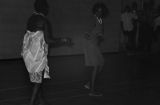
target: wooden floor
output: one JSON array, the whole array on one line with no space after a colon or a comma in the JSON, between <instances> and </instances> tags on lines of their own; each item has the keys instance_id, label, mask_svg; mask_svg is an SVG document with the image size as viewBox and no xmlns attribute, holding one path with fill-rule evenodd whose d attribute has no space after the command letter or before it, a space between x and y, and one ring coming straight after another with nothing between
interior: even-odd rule
<instances>
[{"instance_id":1,"label":"wooden floor","mask_svg":"<svg viewBox=\"0 0 160 105\"><path fill-rule=\"evenodd\" d=\"M106 71L102 73L100 78L97 81L97 90L101 91L104 95L101 97L92 97L88 96L88 90L84 89L83 85L84 81L75 82L63 84L56 86L52 85L48 86L46 85L46 96L50 105L160 105L160 64L159 60L160 56L158 55L147 55L141 54L128 56L124 54L118 54L117 60L121 61L114 65L118 73L118 70L129 71L125 74L128 74L128 79L123 80L125 81L118 81L118 79L116 79L112 81L110 81ZM0 101L0 105L27 105L28 101L29 101L29 97L26 97L26 98L10 100ZM114 78L125 78L123 77L116 77L119 76L125 76L123 75L118 74L120 75L115 74L117 75L110 75ZM106 61L108 62L110 61L112 57ZM47 90L53 90L48 92L47 91Z\"/></svg>"}]
</instances>

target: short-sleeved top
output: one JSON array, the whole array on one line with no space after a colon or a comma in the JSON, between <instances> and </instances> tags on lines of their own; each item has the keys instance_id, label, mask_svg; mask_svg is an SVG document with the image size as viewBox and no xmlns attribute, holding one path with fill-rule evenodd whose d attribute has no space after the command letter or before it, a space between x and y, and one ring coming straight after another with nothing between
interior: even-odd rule
<instances>
[{"instance_id":1,"label":"short-sleeved top","mask_svg":"<svg viewBox=\"0 0 160 105\"><path fill-rule=\"evenodd\" d=\"M132 31L134 27L133 24L133 19L137 19L137 15L131 12L124 12L123 14L122 12L121 19L121 20L123 24L124 31Z\"/></svg>"}]
</instances>

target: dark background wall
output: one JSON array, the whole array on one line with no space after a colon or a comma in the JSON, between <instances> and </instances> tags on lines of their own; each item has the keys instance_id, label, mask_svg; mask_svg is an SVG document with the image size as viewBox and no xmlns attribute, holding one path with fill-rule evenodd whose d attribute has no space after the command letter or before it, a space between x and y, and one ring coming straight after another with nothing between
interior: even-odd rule
<instances>
[{"instance_id":1,"label":"dark background wall","mask_svg":"<svg viewBox=\"0 0 160 105\"><path fill-rule=\"evenodd\" d=\"M92 14L91 9L94 3L98 1L99 0L48 0L48 1L50 5L50 13L48 17L52 24L54 36L61 37L66 37L64 36L70 37L72 38L75 44L73 48L62 47L51 50L51 55L72 55L83 54L82 46L84 33L88 32L88 30L92 27L94 23L93 18L94 18ZM33 4L34 0L18 0L14 1L8 0L1 0L0 3L0 15L1 13L0 20L0 59L17 58L19 58L22 44L23 37L24 35L26 22L29 16L32 14L33 10ZM109 9L110 13L109 17L104 21L105 25L105 40L101 48L103 52L114 52L118 50L120 28L119 25L120 8L121 8L120 0L101 0L106 4Z\"/></svg>"},{"instance_id":2,"label":"dark background wall","mask_svg":"<svg viewBox=\"0 0 160 105\"><path fill-rule=\"evenodd\" d=\"M8 58L12 58L19 57L19 54L21 46L22 38L23 38L26 20L31 13L32 11L32 6L31 8L32 1L30 0L29 1L23 0L18 0L14 1L8 0L1 0L0 3L0 37L0 58L3 59Z\"/></svg>"}]
</instances>

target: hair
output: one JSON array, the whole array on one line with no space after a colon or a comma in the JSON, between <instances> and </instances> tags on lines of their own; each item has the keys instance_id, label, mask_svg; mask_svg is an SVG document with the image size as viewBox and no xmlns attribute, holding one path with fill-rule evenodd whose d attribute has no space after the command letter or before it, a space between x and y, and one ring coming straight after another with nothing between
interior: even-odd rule
<instances>
[{"instance_id":1,"label":"hair","mask_svg":"<svg viewBox=\"0 0 160 105\"><path fill-rule=\"evenodd\" d=\"M126 5L124 9L124 12L128 11L129 13L131 10L131 9L129 5Z\"/></svg>"},{"instance_id":2,"label":"hair","mask_svg":"<svg viewBox=\"0 0 160 105\"><path fill-rule=\"evenodd\" d=\"M49 10L49 6L47 2L47 0L35 0L34 4L34 8L36 12L41 13L45 15L48 15Z\"/></svg>"},{"instance_id":3,"label":"hair","mask_svg":"<svg viewBox=\"0 0 160 105\"><path fill-rule=\"evenodd\" d=\"M95 15L98 11L100 9L102 9L102 16L100 17L104 18L108 16L109 12L108 8L106 6L103 2L98 2L94 4L92 9L92 13Z\"/></svg>"}]
</instances>

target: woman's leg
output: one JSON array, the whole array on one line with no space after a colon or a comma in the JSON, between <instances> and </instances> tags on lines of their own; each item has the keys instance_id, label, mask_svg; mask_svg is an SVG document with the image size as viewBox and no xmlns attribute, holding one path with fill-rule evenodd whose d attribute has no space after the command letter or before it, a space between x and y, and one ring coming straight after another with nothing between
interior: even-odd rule
<instances>
[{"instance_id":1,"label":"woman's leg","mask_svg":"<svg viewBox=\"0 0 160 105\"><path fill-rule=\"evenodd\" d=\"M95 66L92 71L91 78L91 83L90 84L91 88L91 92L94 92L95 90L95 82L97 74L98 67L96 66Z\"/></svg>"},{"instance_id":2,"label":"woman's leg","mask_svg":"<svg viewBox=\"0 0 160 105\"><path fill-rule=\"evenodd\" d=\"M104 60L103 63L98 66L98 73L101 73L104 65Z\"/></svg>"},{"instance_id":3,"label":"woman's leg","mask_svg":"<svg viewBox=\"0 0 160 105\"><path fill-rule=\"evenodd\" d=\"M42 81L41 85L39 89L38 100L40 104L41 105L49 105L49 104L46 99L44 95L45 95L45 91L44 86L45 81L43 77L44 76L44 72L45 72L43 69L42 76Z\"/></svg>"},{"instance_id":4,"label":"woman's leg","mask_svg":"<svg viewBox=\"0 0 160 105\"><path fill-rule=\"evenodd\" d=\"M92 96L102 96L102 94L98 92L95 91L95 83L98 71L98 66L95 66L93 70L92 71L91 79L90 86L91 86L89 95Z\"/></svg>"},{"instance_id":5,"label":"woman's leg","mask_svg":"<svg viewBox=\"0 0 160 105\"><path fill-rule=\"evenodd\" d=\"M89 72L89 81L83 86L86 88L91 90L92 92L94 89L94 84L96 76L96 71L95 67L87 67L87 69Z\"/></svg>"},{"instance_id":6,"label":"woman's leg","mask_svg":"<svg viewBox=\"0 0 160 105\"><path fill-rule=\"evenodd\" d=\"M40 86L42 84L38 83L35 83L33 88L32 97L31 95L30 105L34 105L38 95Z\"/></svg>"},{"instance_id":7,"label":"woman's leg","mask_svg":"<svg viewBox=\"0 0 160 105\"><path fill-rule=\"evenodd\" d=\"M91 87L91 79L93 67L91 66L86 66L87 76L88 76L87 81L84 86L86 89L90 89Z\"/></svg>"},{"instance_id":8,"label":"woman's leg","mask_svg":"<svg viewBox=\"0 0 160 105\"><path fill-rule=\"evenodd\" d=\"M90 74L92 74L88 77L90 77L88 82L84 85L85 88L90 90L90 91L89 95L92 96L102 96L102 94L98 92L95 91L95 83L97 75L100 71L101 71L102 67L94 66L96 67L90 67L90 69L92 69Z\"/></svg>"},{"instance_id":9,"label":"woman's leg","mask_svg":"<svg viewBox=\"0 0 160 105\"><path fill-rule=\"evenodd\" d=\"M46 99L44 95L45 91L44 93L44 85L43 82L40 88L39 95L38 94L39 98L38 96L39 100L39 103L42 105L49 105L49 104Z\"/></svg>"}]
</instances>

